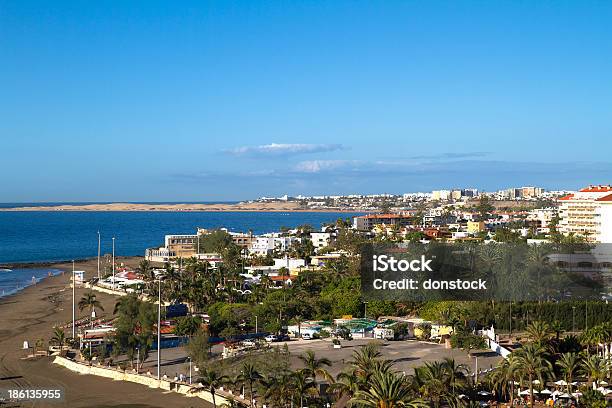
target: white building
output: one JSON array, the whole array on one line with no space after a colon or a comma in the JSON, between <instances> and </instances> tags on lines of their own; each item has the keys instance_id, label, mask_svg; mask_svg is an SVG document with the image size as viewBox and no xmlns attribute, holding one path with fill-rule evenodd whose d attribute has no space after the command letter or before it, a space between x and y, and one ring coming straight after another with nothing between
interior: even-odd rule
<instances>
[{"instance_id":1,"label":"white building","mask_svg":"<svg viewBox=\"0 0 612 408\"><path fill-rule=\"evenodd\" d=\"M264 236L257 237L251 245L249 251L253 254L263 256L270 254L275 250L282 252L290 248L294 243L298 242L298 239L295 237L288 237L280 236L277 234L268 234Z\"/></svg>"},{"instance_id":2,"label":"white building","mask_svg":"<svg viewBox=\"0 0 612 408\"><path fill-rule=\"evenodd\" d=\"M317 250L321 248L329 246L331 239L331 233L327 232L312 232L310 235L312 243L315 249Z\"/></svg>"},{"instance_id":3,"label":"white building","mask_svg":"<svg viewBox=\"0 0 612 408\"><path fill-rule=\"evenodd\" d=\"M541 228L548 228L550 223L557 214L557 208L539 208L531 210L527 216L527 221L533 221L538 222Z\"/></svg>"},{"instance_id":4,"label":"white building","mask_svg":"<svg viewBox=\"0 0 612 408\"><path fill-rule=\"evenodd\" d=\"M593 242L612 243L612 186L607 185L605 186L600 185L583 188L579 191L560 198L559 201L561 204L559 213L561 218L559 228L560 232L564 234L575 234L585 236L589 241Z\"/></svg>"}]
</instances>

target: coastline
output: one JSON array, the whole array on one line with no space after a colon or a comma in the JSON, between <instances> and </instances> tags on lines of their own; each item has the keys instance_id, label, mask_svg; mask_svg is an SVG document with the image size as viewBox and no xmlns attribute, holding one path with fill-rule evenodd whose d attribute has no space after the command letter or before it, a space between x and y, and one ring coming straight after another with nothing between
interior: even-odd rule
<instances>
[{"instance_id":1,"label":"coastline","mask_svg":"<svg viewBox=\"0 0 612 408\"><path fill-rule=\"evenodd\" d=\"M45 357L29 360L22 359L27 353L22 349L23 341L27 340L33 346L41 337L46 343L52 335L54 325L65 323L71 320L71 292L69 288L70 273L72 266L71 262L50 264L55 268L65 272L44 279L13 294L0 298L0 314L2 321L0 328L0 386L23 388L29 387L48 388L64 388L66 396L65 400L59 404L36 403L36 406L95 407L140 406L141 408L207 406L202 400L195 401L177 394L168 394L151 390L144 386L126 382L119 382L97 377L77 374L52 364L52 359ZM100 314L111 315L116 299L114 296L102 293L95 294L102 303L105 311ZM79 268L91 274L96 270L97 263L94 259L79 263ZM122 262L132 265L142 258L123 259ZM88 289L76 288L76 294L79 299ZM116 395L122 395L121 401L117 400ZM86 314L77 310L78 316Z\"/></svg>"},{"instance_id":2,"label":"coastline","mask_svg":"<svg viewBox=\"0 0 612 408\"><path fill-rule=\"evenodd\" d=\"M29 212L70 211L105 212L124 212L128 211L143 212L345 212L349 213L356 212L369 212L359 208L336 208L332 207L320 208L305 208L296 202L274 202L272 203L247 203L225 204L149 204L127 203L94 204L72 205L65 204L61 205L41 206L28 206L4 208L0 208L0 212Z\"/></svg>"},{"instance_id":3,"label":"coastline","mask_svg":"<svg viewBox=\"0 0 612 408\"><path fill-rule=\"evenodd\" d=\"M16 270L25 269L46 269L60 271L59 273L48 275L41 277L34 283L30 280L24 281L24 286L19 288L12 292L7 294L0 294L0 301L16 296L31 287L43 284L48 280L72 271L72 260L63 260L59 261L47 261L35 262L13 263L0 264L0 269L11 269L11 272ZM87 258L74 261L76 270L88 270L91 277L91 271L97 272L97 257ZM117 263L124 263L135 269L142 257L135 256L131 257L127 256L116 257Z\"/></svg>"}]
</instances>

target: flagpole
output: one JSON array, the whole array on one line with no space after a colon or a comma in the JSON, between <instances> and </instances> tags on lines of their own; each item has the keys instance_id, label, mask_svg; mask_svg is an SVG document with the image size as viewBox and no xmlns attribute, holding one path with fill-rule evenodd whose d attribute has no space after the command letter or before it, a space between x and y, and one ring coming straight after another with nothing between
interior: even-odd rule
<instances>
[{"instance_id":1,"label":"flagpole","mask_svg":"<svg viewBox=\"0 0 612 408\"><path fill-rule=\"evenodd\" d=\"M73 341L74 341L76 333L75 328L75 289L76 285L75 274L75 262L76 261L72 260L72 311L72 337Z\"/></svg>"},{"instance_id":2,"label":"flagpole","mask_svg":"<svg viewBox=\"0 0 612 408\"><path fill-rule=\"evenodd\" d=\"M98 248L97 267L97 276L99 281L101 277L100 274L100 263L101 245L101 238L99 230L98 232Z\"/></svg>"}]
</instances>

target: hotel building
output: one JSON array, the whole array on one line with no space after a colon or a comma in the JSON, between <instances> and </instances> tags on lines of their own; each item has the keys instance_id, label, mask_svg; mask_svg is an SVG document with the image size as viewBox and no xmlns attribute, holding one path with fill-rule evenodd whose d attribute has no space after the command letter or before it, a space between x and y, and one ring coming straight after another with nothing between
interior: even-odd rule
<instances>
[{"instance_id":1,"label":"hotel building","mask_svg":"<svg viewBox=\"0 0 612 408\"><path fill-rule=\"evenodd\" d=\"M559 231L564 234L573 234L585 236L589 242L612 243L612 186L606 185L597 185L584 188L575 193L569 194L559 199L560 205L559 213L560 217Z\"/></svg>"}]
</instances>

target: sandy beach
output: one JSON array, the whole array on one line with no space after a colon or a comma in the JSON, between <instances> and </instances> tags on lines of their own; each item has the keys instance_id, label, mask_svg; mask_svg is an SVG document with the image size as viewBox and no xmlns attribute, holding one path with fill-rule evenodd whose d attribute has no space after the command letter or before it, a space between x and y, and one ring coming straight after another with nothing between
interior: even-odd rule
<instances>
[{"instance_id":1,"label":"sandy beach","mask_svg":"<svg viewBox=\"0 0 612 408\"><path fill-rule=\"evenodd\" d=\"M144 408L165 407L207 407L207 403L197 398L188 398L175 393L168 393L136 384L116 381L88 375L79 375L51 363L51 358L43 357L36 360L22 360L27 353L22 349L23 341L28 340L32 346L40 338L45 339L45 345L52 334L53 325L70 322L72 315L71 305L72 295L69 285L70 272L65 274L47 278L36 285L29 287L14 295L0 299L0 388L19 387L64 388L66 397L64 401L56 403L43 403L16 405L11 406L62 407L135 407ZM116 299L109 295L95 293L106 309L98 315L111 315ZM88 260L77 263L77 269L92 273L96 270L96 260ZM49 266L71 272L72 264L54 264ZM118 259L131 266L135 266L140 258ZM76 288L77 300L85 293L86 289ZM77 317L84 316L87 312L79 312L77 307Z\"/></svg>"},{"instance_id":2,"label":"sandy beach","mask_svg":"<svg viewBox=\"0 0 612 408\"><path fill-rule=\"evenodd\" d=\"M37 206L6 208L0 208L0 211L90 211L94 212L99 211L166 211L205 212L344 212L359 212L363 210L352 208L306 208L301 206L296 202L281 202L261 203L214 204L147 204L125 203L94 204L76 205Z\"/></svg>"}]
</instances>

